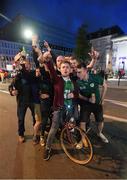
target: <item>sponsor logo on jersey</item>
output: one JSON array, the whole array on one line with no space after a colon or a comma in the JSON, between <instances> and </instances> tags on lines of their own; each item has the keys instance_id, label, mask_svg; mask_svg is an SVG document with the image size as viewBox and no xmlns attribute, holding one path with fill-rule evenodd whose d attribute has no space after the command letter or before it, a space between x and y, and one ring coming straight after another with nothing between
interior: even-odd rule
<instances>
[{"instance_id":1,"label":"sponsor logo on jersey","mask_svg":"<svg viewBox=\"0 0 127 180\"><path fill-rule=\"evenodd\" d=\"M90 87L94 87L94 83L92 83L91 82Z\"/></svg>"}]
</instances>

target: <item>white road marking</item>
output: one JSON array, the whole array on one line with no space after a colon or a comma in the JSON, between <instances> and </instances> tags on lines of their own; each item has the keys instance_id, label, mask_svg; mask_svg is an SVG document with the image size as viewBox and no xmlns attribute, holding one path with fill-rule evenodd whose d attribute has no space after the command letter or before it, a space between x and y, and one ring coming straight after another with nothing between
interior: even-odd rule
<instances>
[{"instance_id":1,"label":"white road marking","mask_svg":"<svg viewBox=\"0 0 127 180\"><path fill-rule=\"evenodd\" d=\"M106 99L104 100L113 104L119 105L125 107L127 107L127 102L124 102L113 100Z\"/></svg>"},{"instance_id":2,"label":"white road marking","mask_svg":"<svg viewBox=\"0 0 127 180\"><path fill-rule=\"evenodd\" d=\"M104 114L104 118L112 119L113 120L122 122L126 122L127 124L127 119L114 116Z\"/></svg>"},{"instance_id":3,"label":"white road marking","mask_svg":"<svg viewBox=\"0 0 127 180\"><path fill-rule=\"evenodd\" d=\"M3 93L9 94L9 92L4 90L0 90L0 92L4 92Z\"/></svg>"}]
</instances>

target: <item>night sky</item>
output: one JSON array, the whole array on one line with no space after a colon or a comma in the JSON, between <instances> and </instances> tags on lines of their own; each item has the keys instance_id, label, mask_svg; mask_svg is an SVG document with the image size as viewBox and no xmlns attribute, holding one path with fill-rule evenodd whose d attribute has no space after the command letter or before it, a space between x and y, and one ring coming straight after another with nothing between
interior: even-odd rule
<instances>
[{"instance_id":1,"label":"night sky","mask_svg":"<svg viewBox=\"0 0 127 180\"><path fill-rule=\"evenodd\" d=\"M60 27L67 30L68 31L75 33L80 25L84 23L88 25L88 32L93 32L99 29L100 28L105 28L110 27L114 25L118 25L122 28L125 33L127 33L127 0L0 0L0 13L2 13L11 19L19 13L43 22L47 22L49 24ZM7 22L7 21L0 17L0 26Z\"/></svg>"}]
</instances>

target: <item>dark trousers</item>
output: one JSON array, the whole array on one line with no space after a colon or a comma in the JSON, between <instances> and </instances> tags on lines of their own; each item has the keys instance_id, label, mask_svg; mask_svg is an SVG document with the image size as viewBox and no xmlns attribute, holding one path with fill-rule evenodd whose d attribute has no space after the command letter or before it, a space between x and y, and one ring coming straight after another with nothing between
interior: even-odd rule
<instances>
[{"instance_id":1,"label":"dark trousers","mask_svg":"<svg viewBox=\"0 0 127 180\"><path fill-rule=\"evenodd\" d=\"M104 121L103 114L103 106L100 104L96 104L88 103L80 106L80 122L82 122L89 123L90 119L91 112L92 113L93 113L95 117L96 122L102 122Z\"/></svg>"},{"instance_id":2,"label":"dark trousers","mask_svg":"<svg viewBox=\"0 0 127 180\"><path fill-rule=\"evenodd\" d=\"M51 100L49 99L44 99L46 100L41 100L41 105L40 103L41 109L42 122L41 129L41 135L44 136L44 133L46 129L46 126L48 122L51 112Z\"/></svg>"},{"instance_id":3,"label":"dark trousers","mask_svg":"<svg viewBox=\"0 0 127 180\"><path fill-rule=\"evenodd\" d=\"M33 123L33 127L35 123L35 117L34 108L34 104L32 103L21 103L17 105L17 109L18 123L18 132L19 136L24 136L25 128L24 122L25 124L24 120L25 122L25 117L27 109L28 107L31 111L31 112Z\"/></svg>"}]
</instances>

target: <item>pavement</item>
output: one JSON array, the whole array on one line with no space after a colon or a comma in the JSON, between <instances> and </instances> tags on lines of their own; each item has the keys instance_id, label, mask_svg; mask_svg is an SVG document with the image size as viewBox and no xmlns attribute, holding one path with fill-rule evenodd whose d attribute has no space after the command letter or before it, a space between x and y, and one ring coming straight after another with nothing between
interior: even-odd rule
<instances>
[{"instance_id":1,"label":"pavement","mask_svg":"<svg viewBox=\"0 0 127 180\"><path fill-rule=\"evenodd\" d=\"M0 81L0 90L3 91L8 91L8 89L9 83L1 83Z\"/></svg>"},{"instance_id":2,"label":"pavement","mask_svg":"<svg viewBox=\"0 0 127 180\"><path fill-rule=\"evenodd\" d=\"M111 78L113 79L108 79L108 87L111 88L123 89L127 89L127 78L125 79L120 79L119 87L118 84L118 79L115 79Z\"/></svg>"},{"instance_id":3,"label":"pavement","mask_svg":"<svg viewBox=\"0 0 127 180\"><path fill-rule=\"evenodd\" d=\"M62 150L58 140L53 143L53 147L52 156L50 160L46 162L43 159L44 148L39 145L33 146L32 139L33 130L31 120L31 114L29 110L26 115L25 128L26 129L25 134L26 142L20 145L17 140L17 128L16 105L15 98L5 94L6 93L0 93L0 101L3 103L0 103L0 133L0 179L118 179L122 179L127 178L127 170L126 166L127 162L126 160L127 148L127 132L127 124L122 122L106 121L105 124L105 134L111 143L107 144L102 143L93 131L89 132L89 136L93 145L94 150L94 154L93 158L89 164L85 166L82 166L72 162L73 161L69 160Z\"/></svg>"},{"instance_id":4,"label":"pavement","mask_svg":"<svg viewBox=\"0 0 127 180\"><path fill-rule=\"evenodd\" d=\"M97 138L95 133L92 130L89 135L94 148L94 155L92 161L86 166L80 166L74 163L67 158L61 149L61 148L57 140L53 145L53 155L49 161L45 162L42 157L43 149L40 145L33 146L32 141L33 130L31 120L31 114L29 110L26 115L26 119L25 123L26 130L25 134L26 139L26 143L20 144L17 141L17 137L16 133L17 129L16 104L15 98L5 94L6 93L0 93L0 112L0 133L1 131L0 140L1 144L0 149L0 179L53 179L118 179L127 179L127 126L127 113L126 109L127 107L127 103L126 98L127 90L126 82L121 83L119 87L117 87L117 81L112 81L110 80L108 85L110 89L107 92L105 101L106 101L104 110L105 116L105 126L104 133L111 143L104 144ZM0 91L8 92L8 82L4 83L0 83ZM120 89L113 89L114 87Z\"/></svg>"}]
</instances>

